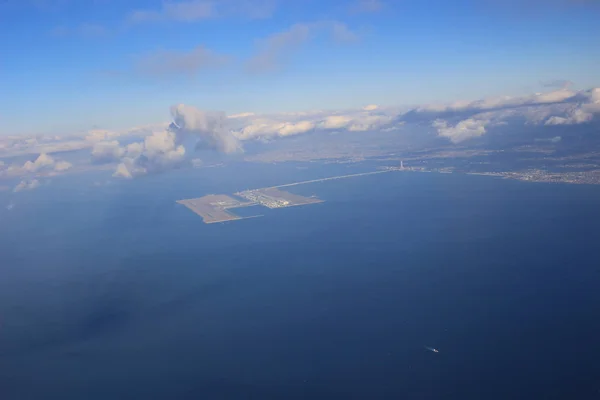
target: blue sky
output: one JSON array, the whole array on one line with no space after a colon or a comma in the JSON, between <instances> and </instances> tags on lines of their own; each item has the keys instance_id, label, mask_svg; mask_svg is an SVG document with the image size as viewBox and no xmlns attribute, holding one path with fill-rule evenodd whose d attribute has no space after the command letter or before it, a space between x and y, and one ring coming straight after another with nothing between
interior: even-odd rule
<instances>
[{"instance_id":1,"label":"blue sky","mask_svg":"<svg viewBox=\"0 0 600 400\"><path fill-rule=\"evenodd\" d=\"M122 128L168 120L170 104L185 103L204 109L223 110L229 113L290 111L359 107L366 104L405 105L478 98L496 95L516 95L546 90L540 81L572 80L578 88L599 87L600 31L598 2L569 0L460 0L456 1L366 0L212 0L164 1L70 0L5 0L0 5L0 53L0 135L45 133L66 134L94 128Z\"/></svg>"}]
</instances>

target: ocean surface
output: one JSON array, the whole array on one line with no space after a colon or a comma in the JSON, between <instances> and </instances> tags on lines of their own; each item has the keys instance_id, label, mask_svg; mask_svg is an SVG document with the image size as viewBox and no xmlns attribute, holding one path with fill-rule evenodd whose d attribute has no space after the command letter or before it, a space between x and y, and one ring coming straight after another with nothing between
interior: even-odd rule
<instances>
[{"instance_id":1,"label":"ocean surface","mask_svg":"<svg viewBox=\"0 0 600 400\"><path fill-rule=\"evenodd\" d=\"M13 209L0 208L0 399L403 399L600 399L600 187L528 183L477 176L398 172L292 187L291 192L322 197L324 204L263 211L261 218L209 225L174 200L367 170L369 166L284 165L241 165L174 172L131 181L107 181L105 176L73 175L30 192L0 194L0 205L11 202Z\"/></svg>"}]
</instances>

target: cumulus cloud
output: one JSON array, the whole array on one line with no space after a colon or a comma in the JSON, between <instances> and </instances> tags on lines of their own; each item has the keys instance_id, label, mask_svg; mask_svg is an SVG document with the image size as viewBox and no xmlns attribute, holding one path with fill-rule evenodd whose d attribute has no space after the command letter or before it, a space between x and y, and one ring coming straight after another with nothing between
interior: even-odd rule
<instances>
[{"instance_id":1,"label":"cumulus cloud","mask_svg":"<svg viewBox=\"0 0 600 400\"><path fill-rule=\"evenodd\" d=\"M58 172L63 172L68 170L72 168L73 165L70 163L66 161L62 160L55 163L54 170Z\"/></svg>"},{"instance_id":2,"label":"cumulus cloud","mask_svg":"<svg viewBox=\"0 0 600 400\"><path fill-rule=\"evenodd\" d=\"M67 171L72 167L72 164L63 160L56 161L54 158L42 152L34 161L26 161L22 166L18 165L12 165L5 168L0 168L0 175L11 176L35 175L38 174L54 174Z\"/></svg>"},{"instance_id":3,"label":"cumulus cloud","mask_svg":"<svg viewBox=\"0 0 600 400\"><path fill-rule=\"evenodd\" d=\"M32 179L34 180L24 180L17 184L13 190L14 192L18 192L26 190L32 190L37 188L40 186L40 182L36 179Z\"/></svg>"},{"instance_id":4,"label":"cumulus cloud","mask_svg":"<svg viewBox=\"0 0 600 400\"><path fill-rule=\"evenodd\" d=\"M113 177L116 177L128 179L131 179L135 176L130 172L135 166L133 160L128 159L118 165L114 173L113 172ZM147 171L140 171L139 175L141 175L145 173Z\"/></svg>"},{"instance_id":5,"label":"cumulus cloud","mask_svg":"<svg viewBox=\"0 0 600 400\"><path fill-rule=\"evenodd\" d=\"M123 146L117 141L96 142L92 151L92 159L98 162L108 162L117 160L119 163L113 176L131 179L145 174L163 171L181 166L185 162L186 150L184 143L195 140L195 147L207 147L228 154L243 151L241 144L227 127L229 120L223 112L216 112L204 111L188 105L181 104L171 107L172 122L167 129L156 131L145 137L142 142L136 142ZM201 164L200 159L196 159L191 163L196 167Z\"/></svg>"},{"instance_id":6,"label":"cumulus cloud","mask_svg":"<svg viewBox=\"0 0 600 400\"><path fill-rule=\"evenodd\" d=\"M583 111L583 110L579 108L572 111L565 116L553 116L548 119L545 123L545 125L569 125L578 124L582 123L589 122L593 119L593 114L588 112Z\"/></svg>"},{"instance_id":7,"label":"cumulus cloud","mask_svg":"<svg viewBox=\"0 0 600 400\"><path fill-rule=\"evenodd\" d=\"M127 178L131 178L149 173L159 172L179 166L185 158L185 149L183 145L176 145L176 134L167 130L162 132L157 132L150 136L146 137L143 143L136 144L132 144L122 149L122 154L126 154L119 164L113 176Z\"/></svg>"},{"instance_id":8,"label":"cumulus cloud","mask_svg":"<svg viewBox=\"0 0 600 400\"><path fill-rule=\"evenodd\" d=\"M447 104L435 105L426 105L414 108L400 116L398 120L408 123L432 123L437 120L437 124L442 136L448 135L457 138L466 135L470 137L486 134L485 128L475 127L470 123L461 124L462 121L486 121L485 126L490 127L501 125L519 120L528 125L569 125L587 123L593 121L596 115L600 113L600 92L598 88L586 91L577 91L567 88L524 96L514 97L506 96L502 97L486 98L474 101L459 101ZM458 126L461 134L452 130L454 125ZM448 126L441 126L439 121L444 121Z\"/></svg>"},{"instance_id":9,"label":"cumulus cloud","mask_svg":"<svg viewBox=\"0 0 600 400\"><path fill-rule=\"evenodd\" d=\"M44 169L50 169L54 168L55 163L54 159L50 156L44 153L41 153L36 160L32 161L26 161L23 167L23 171L34 173Z\"/></svg>"},{"instance_id":10,"label":"cumulus cloud","mask_svg":"<svg viewBox=\"0 0 600 400\"><path fill-rule=\"evenodd\" d=\"M95 143L92 150L92 160L95 162L109 162L121 159L125 154L126 150L120 146L120 143L115 140L114 141L102 142Z\"/></svg>"},{"instance_id":11,"label":"cumulus cloud","mask_svg":"<svg viewBox=\"0 0 600 400\"><path fill-rule=\"evenodd\" d=\"M367 109L332 112L285 113L267 116L249 116L242 122L241 127L233 132L240 140L265 139L276 137L283 137L301 134L313 131L323 131L344 130L353 132L366 131L391 128L397 113L381 111L376 107L371 106ZM402 124L398 123L393 126Z\"/></svg>"},{"instance_id":12,"label":"cumulus cloud","mask_svg":"<svg viewBox=\"0 0 600 400\"><path fill-rule=\"evenodd\" d=\"M227 127L227 119L225 113L221 112L212 112L200 110L194 107L182 104L171 106L171 113L173 120L170 129L182 138L191 136L199 138L200 142L198 144L210 147L224 153L234 153L242 151L242 147L238 140Z\"/></svg>"},{"instance_id":13,"label":"cumulus cloud","mask_svg":"<svg viewBox=\"0 0 600 400\"><path fill-rule=\"evenodd\" d=\"M471 119L460 121L460 122L454 126L449 126L447 122L442 120L437 120L432 123L432 126L437 129L438 135L447 138L454 143L458 143L472 138L481 136L486 133L485 127L488 121Z\"/></svg>"}]
</instances>

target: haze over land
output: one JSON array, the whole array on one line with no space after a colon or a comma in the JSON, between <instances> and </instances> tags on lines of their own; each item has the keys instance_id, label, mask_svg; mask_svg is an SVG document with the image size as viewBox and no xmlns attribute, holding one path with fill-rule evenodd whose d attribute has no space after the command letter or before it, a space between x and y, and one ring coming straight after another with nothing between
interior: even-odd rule
<instances>
[{"instance_id":1,"label":"haze over land","mask_svg":"<svg viewBox=\"0 0 600 400\"><path fill-rule=\"evenodd\" d=\"M508 157L497 165L502 171L513 171L525 161L542 156L546 160L576 160L573 171L594 170L598 164L600 155L599 125L600 103L600 89L578 90L565 87L527 96L491 98L401 109L371 105L359 109L331 110L260 115L252 113L226 116L223 112L203 111L188 105L174 105L171 109L172 122L121 131L91 130L79 135L55 136L8 136L0 138L0 154L5 158L0 167L0 179L7 180L21 179L15 190L36 189L38 180L85 170L101 168L112 169L114 178L134 178L151 173L165 172L174 168L187 168L202 166L201 154L220 161L252 161L256 162L334 160L358 161L377 157L394 156L398 159L420 159L434 155L438 158L468 158L502 152ZM530 162L529 167L537 167L536 162ZM456 166L449 162L446 167Z\"/></svg>"}]
</instances>

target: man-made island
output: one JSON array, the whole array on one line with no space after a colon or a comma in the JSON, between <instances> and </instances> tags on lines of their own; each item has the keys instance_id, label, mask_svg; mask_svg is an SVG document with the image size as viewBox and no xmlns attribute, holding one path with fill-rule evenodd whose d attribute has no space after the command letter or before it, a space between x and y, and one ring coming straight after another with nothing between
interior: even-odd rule
<instances>
[{"instance_id":1,"label":"man-made island","mask_svg":"<svg viewBox=\"0 0 600 400\"><path fill-rule=\"evenodd\" d=\"M315 197L304 197L280 190L274 187L246 191L235 193L236 198L226 195L209 195L195 199L179 200L178 203L183 205L202 217L206 224L258 217L261 215L246 217L242 217L235 214L230 210L237 208L258 205L273 209L319 203L323 201Z\"/></svg>"}]
</instances>

